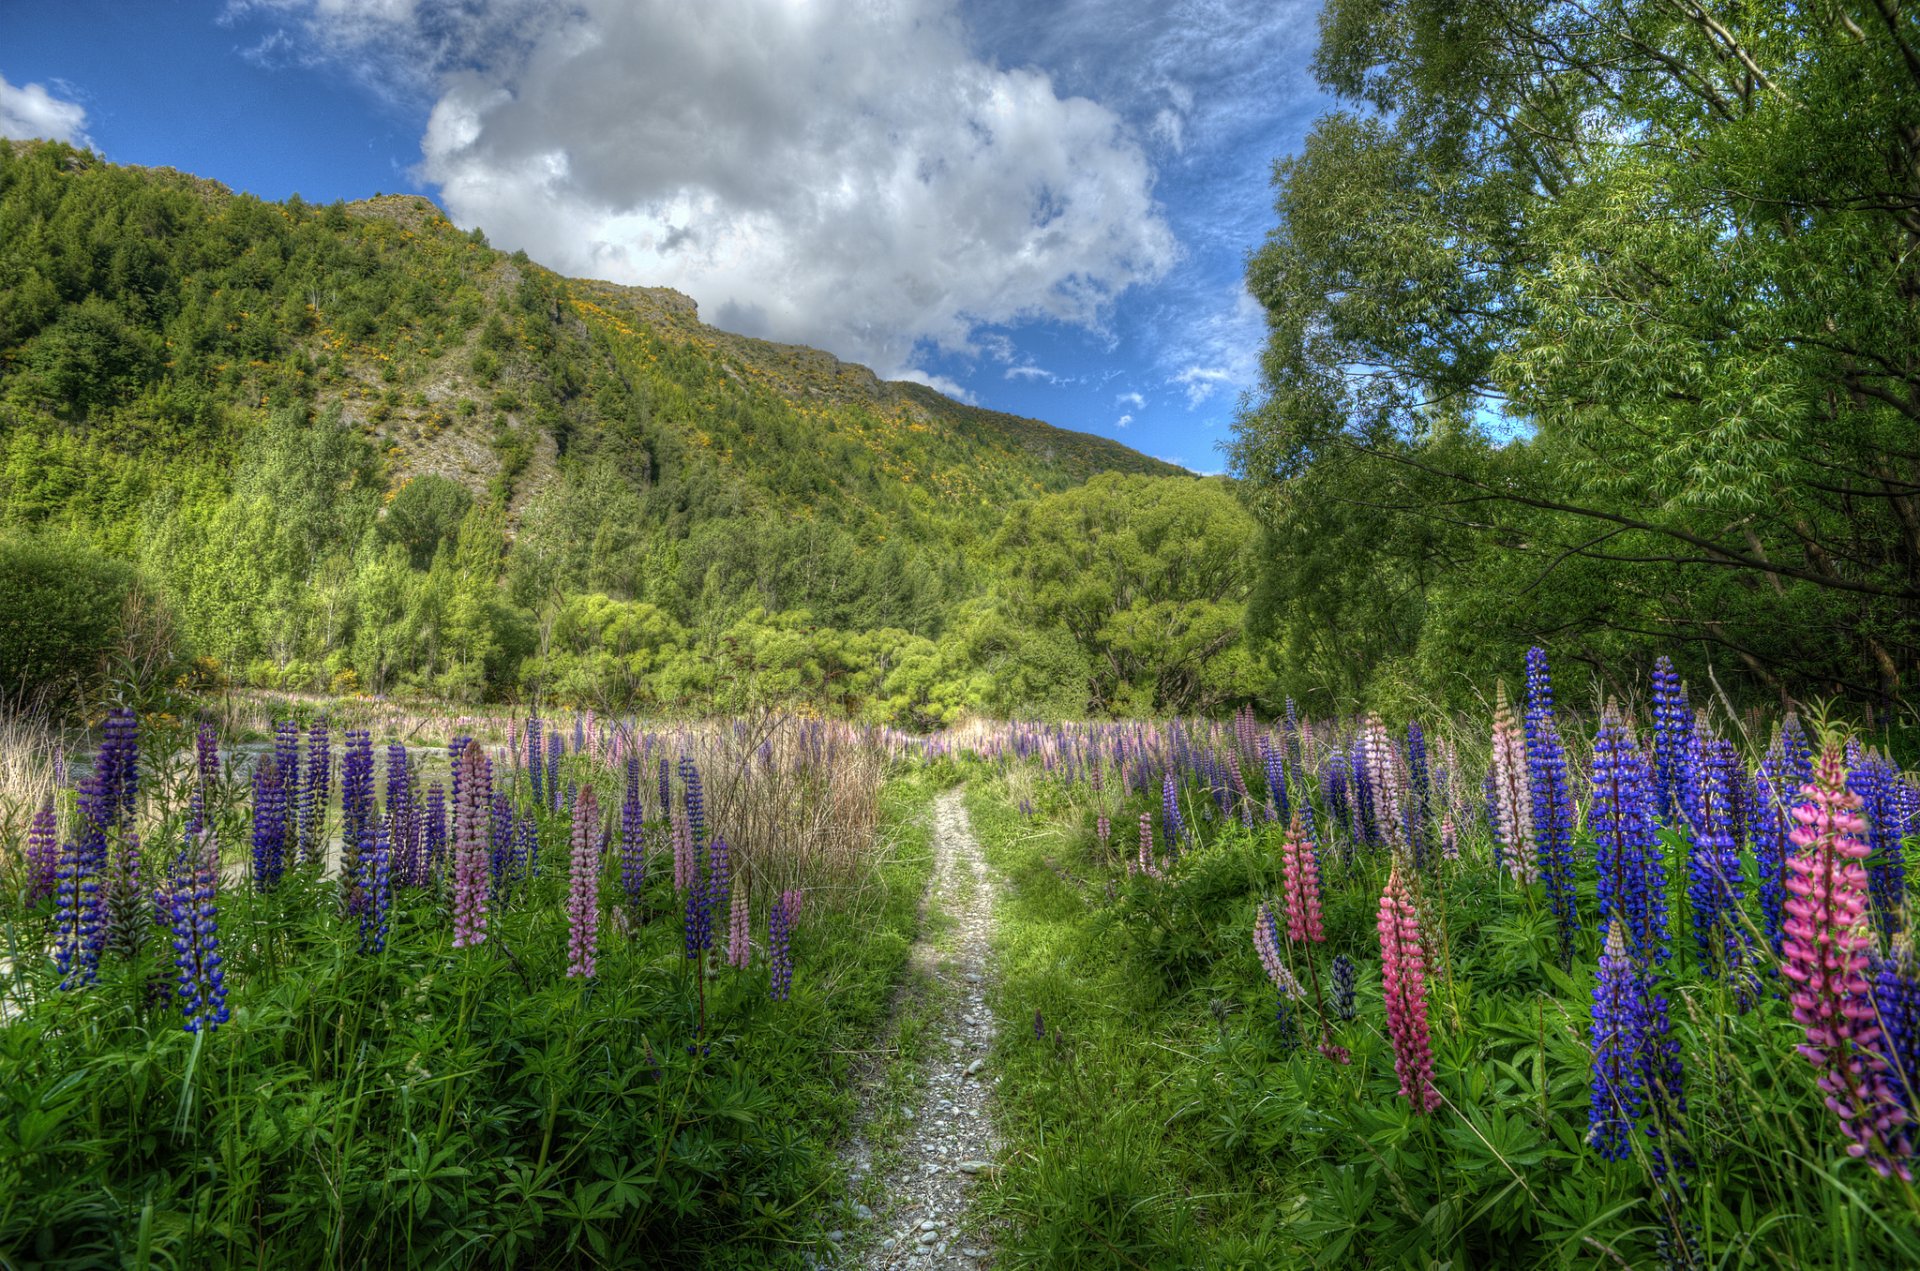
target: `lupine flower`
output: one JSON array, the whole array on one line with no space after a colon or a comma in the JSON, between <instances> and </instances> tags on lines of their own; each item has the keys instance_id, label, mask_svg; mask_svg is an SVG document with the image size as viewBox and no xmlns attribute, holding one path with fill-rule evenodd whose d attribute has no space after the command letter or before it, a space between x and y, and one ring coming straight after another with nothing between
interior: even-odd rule
<instances>
[{"instance_id":1,"label":"lupine flower","mask_svg":"<svg viewBox=\"0 0 1920 1271\"><path fill-rule=\"evenodd\" d=\"M1401 1083L1400 1091L1418 1113L1424 1114L1438 1108L1442 1101L1432 1084L1432 1058L1427 1016L1425 976L1426 964L1418 913L1402 882L1400 865L1395 863L1379 906L1378 929L1382 950L1382 975L1390 1037L1394 1046L1396 1071Z\"/></svg>"},{"instance_id":2,"label":"lupine flower","mask_svg":"<svg viewBox=\"0 0 1920 1271\"><path fill-rule=\"evenodd\" d=\"M1324 943L1317 858L1314 846L1305 836L1297 818L1289 827L1282 844L1284 891L1289 939L1295 942Z\"/></svg>"},{"instance_id":3,"label":"lupine flower","mask_svg":"<svg viewBox=\"0 0 1920 1271\"><path fill-rule=\"evenodd\" d=\"M1300 1042L1299 1028L1295 1020L1294 1009L1288 996L1283 992L1277 996L1275 1014L1277 1047L1282 1055L1289 1055L1299 1048Z\"/></svg>"},{"instance_id":4,"label":"lupine flower","mask_svg":"<svg viewBox=\"0 0 1920 1271\"><path fill-rule=\"evenodd\" d=\"M281 787L281 798L286 824L282 840L285 853L290 855L298 843L300 798L299 729L297 721L291 718L277 722L275 730L275 744L273 756Z\"/></svg>"},{"instance_id":5,"label":"lupine flower","mask_svg":"<svg viewBox=\"0 0 1920 1271\"><path fill-rule=\"evenodd\" d=\"M32 820L27 837L26 860L26 901L28 905L35 905L54 895L58 882L60 859L55 808L52 797L48 796Z\"/></svg>"},{"instance_id":6,"label":"lupine flower","mask_svg":"<svg viewBox=\"0 0 1920 1271\"><path fill-rule=\"evenodd\" d=\"M671 768L668 758L662 757L658 762L658 775L657 779L660 815L662 819L668 818L672 807L671 790Z\"/></svg>"},{"instance_id":7,"label":"lupine flower","mask_svg":"<svg viewBox=\"0 0 1920 1271\"><path fill-rule=\"evenodd\" d=\"M436 782L429 786L426 794L423 833L425 864L429 875L437 874L441 866L447 844L446 801L442 786Z\"/></svg>"},{"instance_id":8,"label":"lupine flower","mask_svg":"<svg viewBox=\"0 0 1920 1271\"><path fill-rule=\"evenodd\" d=\"M1406 767L1411 793L1408 815L1412 853L1416 867L1424 867L1427 848L1427 832L1432 820L1432 779L1424 733L1417 720L1408 722L1406 742Z\"/></svg>"},{"instance_id":9,"label":"lupine flower","mask_svg":"<svg viewBox=\"0 0 1920 1271\"><path fill-rule=\"evenodd\" d=\"M1303 993L1297 979L1286 965L1281 955L1278 921L1271 908L1262 902L1256 909L1253 937L1255 950L1270 981L1283 997L1302 997Z\"/></svg>"},{"instance_id":10,"label":"lupine flower","mask_svg":"<svg viewBox=\"0 0 1920 1271\"><path fill-rule=\"evenodd\" d=\"M1901 924L1905 885L1902 843L1903 818L1900 806L1898 774L1886 760L1876 754L1869 756L1849 774L1849 787L1860 797L1867 824L1867 841L1871 851L1866 864L1874 926L1883 939L1890 939Z\"/></svg>"},{"instance_id":11,"label":"lupine flower","mask_svg":"<svg viewBox=\"0 0 1920 1271\"><path fill-rule=\"evenodd\" d=\"M1150 813L1142 812L1139 819L1139 839L1137 872L1148 877L1159 878L1163 876L1154 860L1151 818ZM1135 866L1130 863L1129 872L1135 872Z\"/></svg>"},{"instance_id":12,"label":"lupine flower","mask_svg":"<svg viewBox=\"0 0 1920 1271\"><path fill-rule=\"evenodd\" d=\"M672 841L674 868L674 886L676 891L684 891L693 886L698 876L699 861L695 852L692 833L683 812L672 820L670 830Z\"/></svg>"},{"instance_id":13,"label":"lupine flower","mask_svg":"<svg viewBox=\"0 0 1920 1271\"><path fill-rule=\"evenodd\" d=\"M1609 702L1594 742L1589 830L1596 843L1599 921L1627 944L1637 965L1650 967L1668 958L1664 862L1651 815L1650 774L1632 732L1613 702Z\"/></svg>"},{"instance_id":14,"label":"lupine flower","mask_svg":"<svg viewBox=\"0 0 1920 1271\"><path fill-rule=\"evenodd\" d=\"M363 730L348 730L342 762L342 846L341 877L346 893L346 913L359 914L366 903L366 897L360 890L361 872L358 859L364 844L371 841L371 828L375 815L374 763L369 732Z\"/></svg>"},{"instance_id":15,"label":"lupine flower","mask_svg":"<svg viewBox=\"0 0 1920 1271\"><path fill-rule=\"evenodd\" d=\"M732 878L729 846L723 836L716 835L709 848L707 858L706 936L707 942L703 947L712 949L712 925L716 915L726 915L729 909Z\"/></svg>"},{"instance_id":16,"label":"lupine flower","mask_svg":"<svg viewBox=\"0 0 1920 1271\"><path fill-rule=\"evenodd\" d=\"M489 865L493 888L504 897L511 884L515 881L514 811L509 793L499 789L492 795L491 810Z\"/></svg>"},{"instance_id":17,"label":"lupine flower","mask_svg":"<svg viewBox=\"0 0 1920 1271\"><path fill-rule=\"evenodd\" d=\"M210 830L190 844L178 876L168 890L168 908L178 980L178 994L182 1000L185 1030L190 1032L211 1031L229 1019L217 929L216 888L219 849Z\"/></svg>"},{"instance_id":18,"label":"lupine flower","mask_svg":"<svg viewBox=\"0 0 1920 1271\"><path fill-rule=\"evenodd\" d=\"M1356 1018L1355 1002L1356 992L1356 967L1350 957L1343 953L1335 956L1332 963L1332 998L1335 1015L1342 1021L1350 1022Z\"/></svg>"},{"instance_id":19,"label":"lupine flower","mask_svg":"<svg viewBox=\"0 0 1920 1271\"><path fill-rule=\"evenodd\" d=\"M1350 841L1353 832L1350 811L1347 765L1337 757L1328 761L1322 776L1321 787L1330 812L1343 836ZM1347 859L1352 859L1349 851Z\"/></svg>"},{"instance_id":20,"label":"lupine flower","mask_svg":"<svg viewBox=\"0 0 1920 1271\"><path fill-rule=\"evenodd\" d=\"M129 708L117 708L109 712L103 727L104 734L95 767L100 776L101 825L104 832L132 823L138 788L138 727L136 714Z\"/></svg>"},{"instance_id":21,"label":"lupine flower","mask_svg":"<svg viewBox=\"0 0 1920 1271\"><path fill-rule=\"evenodd\" d=\"M270 891L278 885L283 875L286 861L287 802L277 756L264 756L255 769L253 785L254 800L252 842L253 850L253 876L256 889L263 892Z\"/></svg>"},{"instance_id":22,"label":"lupine flower","mask_svg":"<svg viewBox=\"0 0 1920 1271\"><path fill-rule=\"evenodd\" d=\"M591 978L595 973L599 911L598 892L601 863L595 836L599 821L599 808L591 784L577 794L571 834L571 870L568 908L569 930L569 953L568 976Z\"/></svg>"},{"instance_id":23,"label":"lupine flower","mask_svg":"<svg viewBox=\"0 0 1920 1271\"><path fill-rule=\"evenodd\" d=\"M207 827L207 816L210 798L218 779L219 769L217 734L210 722L202 722L196 731L195 742L195 779L189 798L189 811L185 832L190 837L198 835Z\"/></svg>"},{"instance_id":24,"label":"lupine flower","mask_svg":"<svg viewBox=\"0 0 1920 1271\"><path fill-rule=\"evenodd\" d=\"M731 891L726 958L727 964L737 969L744 970L750 965L751 956L750 939L750 921L748 889L744 886L735 886Z\"/></svg>"},{"instance_id":25,"label":"lupine flower","mask_svg":"<svg viewBox=\"0 0 1920 1271\"><path fill-rule=\"evenodd\" d=\"M1627 950L1621 921L1609 918L1605 945L1600 957L1592 1008L1591 1037L1594 1057L1587 1141L1602 1159L1621 1160L1630 1155L1632 1134L1641 1116L1645 1099L1643 1083L1646 1046L1647 982Z\"/></svg>"},{"instance_id":26,"label":"lupine flower","mask_svg":"<svg viewBox=\"0 0 1920 1271\"><path fill-rule=\"evenodd\" d=\"M75 840L64 844L56 879L55 935L54 952L63 990L77 988L95 983L106 934L106 909L103 888L107 866L107 822L114 800L108 792L104 763L97 763L93 771L79 783L77 793L79 832Z\"/></svg>"},{"instance_id":27,"label":"lupine flower","mask_svg":"<svg viewBox=\"0 0 1920 1271\"><path fill-rule=\"evenodd\" d=\"M324 860L326 807L330 792L332 767L330 741L327 722L322 718L314 721L309 727L306 777L301 791L300 822L300 858L303 864L312 865L320 863Z\"/></svg>"},{"instance_id":28,"label":"lupine flower","mask_svg":"<svg viewBox=\"0 0 1920 1271\"><path fill-rule=\"evenodd\" d=\"M1162 793L1163 805L1162 811L1163 835L1169 854L1175 853L1185 834L1185 827L1179 803L1177 787L1172 772L1163 775Z\"/></svg>"},{"instance_id":29,"label":"lupine flower","mask_svg":"<svg viewBox=\"0 0 1920 1271\"><path fill-rule=\"evenodd\" d=\"M782 893L775 902L769 920L770 997L776 1001L789 1000L793 971L791 938L798 919L801 895L798 890L789 890Z\"/></svg>"},{"instance_id":30,"label":"lupine flower","mask_svg":"<svg viewBox=\"0 0 1920 1271\"><path fill-rule=\"evenodd\" d=\"M1347 766L1352 778L1351 790L1356 840L1371 849L1380 845L1379 824L1376 811L1378 805L1371 768L1367 760L1367 751L1364 741L1357 739L1348 757Z\"/></svg>"},{"instance_id":31,"label":"lupine flower","mask_svg":"<svg viewBox=\"0 0 1920 1271\"><path fill-rule=\"evenodd\" d=\"M1284 757L1281 751L1270 744L1267 738L1261 737L1258 746L1267 786L1269 818L1284 823L1291 822L1292 818Z\"/></svg>"},{"instance_id":32,"label":"lupine flower","mask_svg":"<svg viewBox=\"0 0 1920 1271\"><path fill-rule=\"evenodd\" d=\"M387 938L392 884L391 818L375 818L356 858L359 874L356 891L364 900L360 912L360 952L365 955L384 951Z\"/></svg>"},{"instance_id":33,"label":"lupine flower","mask_svg":"<svg viewBox=\"0 0 1920 1271\"><path fill-rule=\"evenodd\" d=\"M1839 752L1830 744L1820 757L1813 781L1802 790L1806 800L1794 808L1796 853L1791 858L1782 972L1796 986L1790 995L1795 1019L1806 1028L1806 1041L1797 1048L1819 1071L1818 1083L1848 1139L1848 1154L1863 1158L1882 1175L1912 1176L1903 1156L1911 1149L1900 1129L1906 1117L1881 1054L1881 1031L1873 1013L1865 971L1871 938L1867 930L1868 884L1862 862L1871 850L1860 837L1865 828L1859 796L1848 788Z\"/></svg>"},{"instance_id":34,"label":"lupine flower","mask_svg":"<svg viewBox=\"0 0 1920 1271\"><path fill-rule=\"evenodd\" d=\"M559 781L560 767L564 744L563 739L557 731L548 732L547 741L545 794L549 811L559 811L561 789Z\"/></svg>"},{"instance_id":35,"label":"lupine flower","mask_svg":"<svg viewBox=\"0 0 1920 1271\"><path fill-rule=\"evenodd\" d=\"M142 890L141 851L139 837L129 828L122 828L115 837L101 893L105 925L102 949L126 960L137 956L155 916L147 894Z\"/></svg>"},{"instance_id":36,"label":"lupine flower","mask_svg":"<svg viewBox=\"0 0 1920 1271\"><path fill-rule=\"evenodd\" d=\"M536 716L530 716L526 723L526 759L532 797L536 804L543 803L543 763L542 720Z\"/></svg>"},{"instance_id":37,"label":"lupine flower","mask_svg":"<svg viewBox=\"0 0 1920 1271\"><path fill-rule=\"evenodd\" d=\"M630 907L637 909L641 900L646 870L646 856L640 792L640 761L637 755L628 758L626 791L621 810L620 849L620 870L622 887Z\"/></svg>"},{"instance_id":38,"label":"lupine flower","mask_svg":"<svg viewBox=\"0 0 1920 1271\"><path fill-rule=\"evenodd\" d=\"M1902 936L1885 957L1874 960L1871 992L1875 1019L1881 1030L1880 1058L1886 1063L1894 1091L1905 1109L1909 1126L1920 1113L1920 974L1910 937Z\"/></svg>"},{"instance_id":39,"label":"lupine flower","mask_svg":"<svg viewBox=\"0 0 1920 1271\"><path fill-rule=\"evenodd\" d=\"M1488 773L1489 818L1495 838L1497 855L1502 856L1516 883L1526 886L1536 878L1532 800L1525 737L1508 700L1503 681L1496 684L1491 766Z\"/></svg>"},{"instance_id":40,"label":"lupine flower","mask_svg":"<svg viewBox=\"0 0 1920 1271\"><path fill-rule=\"evenodd\" d=\"M1690 844L1688 894L1697 949L1702 963L1743 990L1750 984L1748 936L1740 915L1743 885L1739 860L1730 828L1733 816L1731 787L1734 758L1731 744L1713 736L1702 722L1698 727L1687 769L1683 803Z\"/></svg>"},{"instance_id":41,"label":"lupine flower","mask_svg":"<svg viewBox=\"0 0 1920 1271\"><path fill-rule=\"evenodd\" d=\"M705 844L705 813L702 781L697 767L690 757L683 755L681 759L681 775L685 802L686 820L694 850L697 854Z\"/></svg>"},{"instance_id":42,"label":"lupine flower","mask_svg":"<svg viewBox=\"0 0 1920 1271\"><path fill-rule=\"evenodd\" d=\"M488 817L491 801L483 757L478 746L465 747L459 758L461 773L455 800L453 858L453 896L454 948L460 948L483 944L487 933L489 862L489 834Z\"/></svg>"},{"instance_id":43,"label":"lupine flower","mask_svg":"<svg viewBox=\"0 0 1920 1271\"><path fill-rule=\"evenodd\" d=\"M1573 806L1567 779L1564 751L1555 723L1550 676L1544 652L1536 646L1527 653L1528 697L1524 726L1527 742L1535 841L1541 874L1559 930L1562 965L1570 965L1574 937L1580 927L1573 876L1572 846Z\"/></svg>"},{"instance_id":44,"label":"lupine flower","mask_svg":"<svg viewBox=\"0 0 1920 1271\"><path fill-rule=\"evenodd\" d=\"M1654 781L1658 815L1662 821L1671 825L1678 814L1687 756L1690 748L1693 721L1684 690L1670 660L1663 655L1656 659L1653 676L1654 750Z\"/></svg>"},{"instance_id":45,"label":"lupine flower","mask_svg":"<svg viewBox=\"0 0 1920 1271\"><path fill-rule=\"evenodd\" d=\"M520 816L516 827L514 856L516 876L528 880L538 877L538 829L536 817L530 812Z\"/></svg>"},{"instance_id":46,"label":"lupine flower","mask_svg":"<svg viewBox=\"0 0 1920 1271\"><path fill-rule=\"evenodd\" d=\"M1457 861L1460 857L1456 829L1452 813L1448 812L1442 818L1440 834L1441 858L1450 861Z\"/></svg>"}]
</instances>

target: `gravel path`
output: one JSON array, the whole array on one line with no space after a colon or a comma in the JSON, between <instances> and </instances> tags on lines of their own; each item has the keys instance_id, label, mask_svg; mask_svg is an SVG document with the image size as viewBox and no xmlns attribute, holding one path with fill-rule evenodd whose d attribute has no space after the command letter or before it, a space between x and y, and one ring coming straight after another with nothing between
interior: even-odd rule
<instances>
[{"instance_id":1,"label":"gravel path","mask_svg":"<svg viewBox=\"0 0 1920 1271\"><path fill-rule=\"evenodd\" d=\"M935 870L928 903L951 921L937 945L924 932L910 954L915 974L907 982L929 983L937 1012L929 1026L934 1042L925 1085L913 1094L906 1141L885 1160L878 1191L886 1202L873 1219L873 1237L847 1262L866 1271L894 1268L971 1270L992 1265L991 1249L980 1232L964 1233L959 1229L970 1187L991 1174L998 1144L990 1118L992 1076L985 1067L995 1031L984 993L996 891L957 789L943 794L935 801ZM849 1158L857 1184L868 1176L876 1155L863 1132L850 1149ZM877 1110L869 1103L865 1116L869 1120Z\"/></svg>"}]
</instances>

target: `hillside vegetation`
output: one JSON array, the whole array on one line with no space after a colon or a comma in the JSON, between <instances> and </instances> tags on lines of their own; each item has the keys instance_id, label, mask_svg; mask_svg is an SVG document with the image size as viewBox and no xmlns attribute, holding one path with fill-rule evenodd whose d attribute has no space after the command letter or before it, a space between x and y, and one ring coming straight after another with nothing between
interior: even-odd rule
<instances>
[{"instance_id":1,"label":"hillside vegetation","mask_svg":"<svg viewBox=\"0 0 1920 1271\"><path fill-rule=\"evenodd\" d=\"M29 143L0 150L0 532L108 571L139 612L132 643L193 653L215 675L280 688L433 692L461 699L526 695L619 709L665 705L719 710L750 700L799 699L880 718L934 722L966 707L1079 711L1125 701L1174 710L1210 706L1248 687L1165 662L1200 654L1188 627L1237 629L1247 582L1242 551L1196 592L1141 555L1133 508L1234 528L1223 540L1243 544L1251 527L1225 489L1103 439L957 403L919 385L887 382L819 351L747 338L702 325L691 299L669 290L565 279L456 228L425 198L389 195L353 204L268 203L175 171L118 167L65 146ZM1112 541L1097 583L1121 613L1138 604L1156 631L1075 632L998 593L1019 548L997 537L1008 510L1089 488ZM68 668L68 687L98 675L98 659ZM114 559L135 563L138 578L111 573Z\"/></svg>"}]
</instances>

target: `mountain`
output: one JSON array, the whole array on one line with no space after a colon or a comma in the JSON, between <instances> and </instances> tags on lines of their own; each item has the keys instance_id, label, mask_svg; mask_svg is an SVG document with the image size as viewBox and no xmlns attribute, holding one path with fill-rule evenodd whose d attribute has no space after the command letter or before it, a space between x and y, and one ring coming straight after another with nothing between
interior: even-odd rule
<instances>
[{"instance_id":1,"label":"mountain","mask_svg":"<svg viewBox=\"0 0 1920 1271\"><path fill-rule=\"evenodd\" d=\"M545 660L570 596L649 606L677 629L716 629L753 614L853 631L895 629L934 639L992 586L992 540L1009 508L1110 474L1147 479L1185 474L1109 440L955 402L919 384L888 382L819 350L744 337L703 324L692 299L671 290L565 278L457 228L426 198L385 195L350 204L269 203L178 171L117 166L61 144L0 145L0 530L76 536L101 553L138 562L198 651L255 681L446 684L447 667L466 666L465 691L510 686L529 647ZM454 583L433 583L435 569L470 581L466 610L498 611L465 656L447 629Z\"/></svg>"}]
</instances>

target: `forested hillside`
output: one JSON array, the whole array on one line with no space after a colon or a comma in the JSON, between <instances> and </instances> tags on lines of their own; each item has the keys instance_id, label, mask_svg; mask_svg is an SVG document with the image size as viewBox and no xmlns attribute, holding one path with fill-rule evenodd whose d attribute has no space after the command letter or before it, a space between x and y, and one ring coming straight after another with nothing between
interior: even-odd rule
<instances>
[{"instance_id":1,"label":"forested hillside","mask_svg":"<svg viewBox=\"0 0 1920 1271\"><path fill-rule=\"evenodd\" d=\"M270 204L178 172L117 167L63 145L17 144L0 150L0 522L15 581L104 571L119 583L92 591L104 611L131 593L137 616L15 634L99 657L191 653L207 674L263 686L478 697L531 696L612 708L722 708L753 700L805 700L875 717L932 722L968 704L1000 710L1206 707L1250 691L1246 678L1198 674L1190 625L1238 627L1249 556L1193 593L1157 589L1127 508L1184 504L1186 518L1238 527L1245 519L1226 490L1106 440L959 404L918 385L887 382L819 351L740 337L701 324L690 299L671 291L565 279L455 228L424 198L389 196L349 205ZM1070 631L998 587L1017 552L994 550L1007 510L1074 491L1107 508L1114 544L1098 574L1119 615L1153 612L1154 632Z\"/></svg>"}]
</instances>

